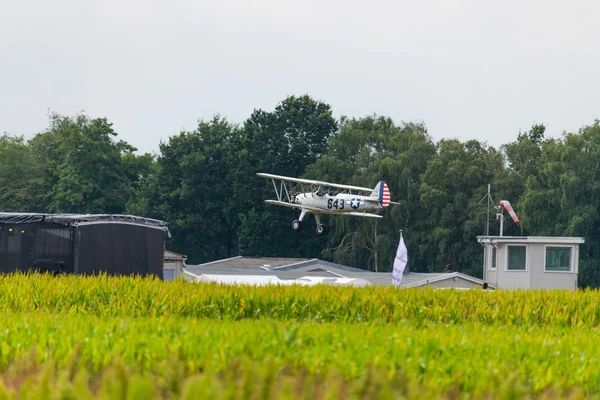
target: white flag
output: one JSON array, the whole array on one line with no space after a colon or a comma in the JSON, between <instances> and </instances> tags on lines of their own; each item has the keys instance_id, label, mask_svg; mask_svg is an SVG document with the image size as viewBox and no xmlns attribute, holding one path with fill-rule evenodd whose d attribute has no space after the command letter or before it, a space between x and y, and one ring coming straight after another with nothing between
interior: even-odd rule
<instances>
[{"instance_id":1,"label":"white flag","mask_svg":"<svg viewBox=\"0 0 600 400\"><path fill-rule=\"evenodd\" d=\"M400 240L393 266L392 278L394 286L400 287L404 270L406 266L407 262L407 251L402 234L400 236Z\"/></svg>"}]
</instances>

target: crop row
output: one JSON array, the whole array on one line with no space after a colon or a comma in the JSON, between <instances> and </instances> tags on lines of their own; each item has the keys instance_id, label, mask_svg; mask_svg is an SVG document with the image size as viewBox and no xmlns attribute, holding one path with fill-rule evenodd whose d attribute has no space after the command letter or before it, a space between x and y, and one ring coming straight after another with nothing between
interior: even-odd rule
<instances>
[{"instance_id":1,"label":"crop row","mask_svg":"<svg viewBox=\"0 0 600 400\"><path fill-rule=\"evenodd\" d=\"M266 319L356 323L367 322L397 322L409 321L413 324L425 324L436 322L448 324L481 323L489 325L502 325L572 327L594 327L600 325L600 291L466 291L415 289L398 290L392 287L369 287L365 288L285 286L254 287L222 286L211 284L191 284L187 282L164 282L152 279L104 277L21 275L0 275L0 310L7 312L81 313L105 317L123 316L140 317L173 316L229 320L248 319Z\"/></svg>"},{"instance_id":2,"label":"crop row","mask_svg":"<svg viewBox=\"0 0 600 400\"><path fill-rule=\"evenodd\" d=\"M83 369L97 374L120 358L134 372L155 375L164 387L198 373L230 371L232 363L245 359L261 371L273 368L279 375L296 376L303 371L317 378L336 372L353 384L367 378L370 371L386 382L402 382L419 385L426 391L439 395L455 389L471 394L498 393L508 381L522 383L534 394L554 386L560 389L579 388L589 393L600 393L600 354L597 350L600 334L596 329L559 328L491 327L479 324L453 325L433 324L428 327L405 324L361 324L266 321L221 321L174 318L104 318L81 315L31 314L3 314L3 326L0 332L0 368L5 380L15 379L31 357L42 363L53 362L59 371L78 371Z\"/></svg>"},{"instance_id":3,"label":"crop row","mask_svg":"<svg viewBox=\"0 0 600 400\"><path fill-rule=\"evenodd\" d=\"M578 387L567 389L551 386L541 391L535 391L528 385L511 376L490 392L464 393L458 385L445 390L423 384L413 377L387 379L385 374L371 369L359 380L349 381L334 372L324 377L317 377L304 371L293 376L273 367L273 363L250 362L246 360L234 363L223 373L208 371L180 378L172 374L167 376L133 371L120 360L114 362L101 373L91 374L84 368L74 370L57 368L53 361L39 365L32 361L15 378L0 378L0 399L46 400L65 399L148 400L159 399L221 399L225 400L240 399L280 399L284 400L311 399L389 400L394 399L445 400L465 398L486 400L514 398L551 400L558 399L578 400L600 398L597 394L587 393Z\"/></svg>"}]
</instances>

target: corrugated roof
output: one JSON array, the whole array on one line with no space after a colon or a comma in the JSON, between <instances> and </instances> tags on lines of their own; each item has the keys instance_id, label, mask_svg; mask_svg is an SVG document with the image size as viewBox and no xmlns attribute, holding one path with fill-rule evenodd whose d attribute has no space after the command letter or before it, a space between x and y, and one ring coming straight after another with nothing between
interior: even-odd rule
<instances>
[{"instance_id":1,"label":"corrugated roof","mask_svg":"<svg viewBox=\"0 0 600 400\"><path fill-rule=\"evenodd\" d=\"M214 266L230 268L258 268L262 266L273 267L277 267L313 260L308 258L289 258L255 257L238 256L230 258L197 265L197 267L206 266L210 265Z\"/></svg>"},{"instance_id":2,"label":"corrugated roof","mask_svg":"<svg viewBox=\"0 0 600 400\"><path fill-rule=\"evenodd\" d=\"M319 271L289 270L267 270L259 268L237 267L208 266L207 266L188 266L185 270L196 275L209 274L214 275L218 274L223 275L247 275L266 276L275 275L282 279L296 279L302 276L334 277L335 275L327 272L323 270Z\"/></svg>"},{"instance_id":3,"label":"corrugated roof","mask_svg":"<svg viewBox=\"0 0 600 400\"><path fill-rule=\"evenodd\" d=\"M357 278L364 279L376 285L392 285L392 272L374 272L346 266L318 259L299 259L248 257L236 257L236 258L194 266L188 266L185 270L199 276L203 274L216 275L236 275L275 276L283 280L295 280L304 276ZM449 278L458 277L483 284L483 281L473 277L455 272L451 273L421 273L409 272L403 275L402 286L418 286ZM269 264L263 260L271 260ZM272 267L264 267L265 263Z\"/></svg>"},{"instance_id":4,"label":"corrugated roof","mask_svg":"<svg viewBox=\"0 0 600 400\"><path fill-rule=\"evenodd\" d=\"M176 259L178 260L187 258L188 257L184 255L170 250L165 250L164 253L164 258L167 259Z\"/></svg>"},{"instance_id":5,"label":"corrugated roof","mask_svg":"<svg viewBox=\"0 0 600 400\"><path fill-rule=\"evenodd\" d=\"M577 244L581 244L585 243L585 237L565 237L533 236L477 236L477 240L481 243L523 243L521 242L530 243L560 243Z\"/></svg>"},{"instance_id":6,"label":"corrugated roof","mask_svg":"<svg viewBox=\"0 0 600 400\"><path fill-rule=\"evenodd\" d=\"M161 227L166 228L166 222L159 220L131 215L113 214L60 214L28 213L4 212L0 214L0 223L7 224L23 224L47 222L68 226L74 226L82 223L99 222L114 222L136 224Z\"/></svg>"},{"instance_id":7,"label":"corrugated roof","mask_svg":"<svg viewBox=\"0 0 600 400\"><path fill-rule=\"evenodd\" d=\"M483 285L484 281L480 279L464 274L457 272L451 272L447 273L410 273L404 277L403 276L402 286L419 286L440 281L443 280L457 277L463 279L479 284ZM405 279L408 277L410 279Z\"/></svg>"}]
</instances>

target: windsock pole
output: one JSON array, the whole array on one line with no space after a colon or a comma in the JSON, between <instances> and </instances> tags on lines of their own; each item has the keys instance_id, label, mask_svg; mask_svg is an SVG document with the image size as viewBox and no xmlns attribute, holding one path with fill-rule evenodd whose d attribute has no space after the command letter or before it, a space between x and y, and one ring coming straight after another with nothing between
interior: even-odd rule
<instances>
[{"instance_id":1,"label":"windsock pole","mask_svg":"<svg viewBox=\"0 0 600 400\"><path fill-rule=\"evenodd\" d=\"M491 186L492 185L488 184L488 189L486 197L487 197L487 215L486 232L486 236L489 236L489 230L490 212L491 194L490 195Z\"/></svg>"}]
</instances>

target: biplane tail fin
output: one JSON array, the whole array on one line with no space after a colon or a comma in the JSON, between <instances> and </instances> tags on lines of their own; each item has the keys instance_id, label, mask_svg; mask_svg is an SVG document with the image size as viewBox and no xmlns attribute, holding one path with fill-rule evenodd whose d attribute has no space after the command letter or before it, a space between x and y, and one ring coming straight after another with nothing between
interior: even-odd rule
<instances>
[{"instance_id":1,"label":"biplane tail fin","mask_svg":"<svg viewBox=\"0 0 600 400\"><path fill-rule=\"evenodd\" d=\"M381 204L382 208L386 208L390 205L391 201L390 202L391 197L389 189L384 180L378 182L378 183L372 192L369 198L377 201Z\"/></svg>"}]
</instances>

